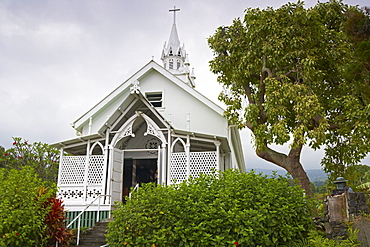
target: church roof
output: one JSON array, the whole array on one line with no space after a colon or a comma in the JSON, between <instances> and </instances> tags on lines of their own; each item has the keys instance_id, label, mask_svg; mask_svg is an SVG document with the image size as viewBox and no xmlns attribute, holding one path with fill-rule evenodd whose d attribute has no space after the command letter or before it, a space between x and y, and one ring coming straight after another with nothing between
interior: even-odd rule
<instances>
[{"instance_id":1,"label":"church roof","mask_svg":"<svg viewBox=\"0 0 370 247\"><path fill-rule=\"evenodd\" d=\"M98 115L103 111L111 111L107 113L110 117L114 112L113 108L109 110L109 106L114 104L123 94L128 94L129 90L132 85L134 81L139 81L143 78L149 73L154 70L166 78L171 81L179 87L205 105L211 110L222 116L224 111L220 106L215 103L193 88L187 85L180 79L165 69L157 63L152 60L137 72L114 90L97 104L75 121L71 124L78 132L85 125L89 123L89 119Z\"/></svg>"}]
</instances>

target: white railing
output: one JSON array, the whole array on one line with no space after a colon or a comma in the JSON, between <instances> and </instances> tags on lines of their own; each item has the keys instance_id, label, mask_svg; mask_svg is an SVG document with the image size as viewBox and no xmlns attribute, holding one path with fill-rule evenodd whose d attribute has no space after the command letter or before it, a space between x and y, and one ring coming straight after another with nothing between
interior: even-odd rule
<instances>
[{"instance_id":1,"label":"white railing","mask_svg":"<svg viewBox=\"0 0 370 247\"><path fill-rule=\"evenodd\" d=\"M87 200L88 204L91 201L105 190L105 178L106 174L105 157L102 155L92 155L88 156L63 156L60 163L59 170L58 188L59 187L58 197L64 201L66 205L74 205L81 202L82 206Z\"/></svg>"},{"instance_id":2,"label":"white railing","mask_svg":"<svg viewBox=\"0 0 370 247\"><path fill-rule=\"evenodd\" d=\"M98 201L97 218L96 222L99 222L100 212L100 198L103 197L110 197L110 195L99 195L89 204L65 227L68 228L77 220L78 220L77 235L77 243L75 244L79 245L80 236L80 232L81 218L82 214L98 199L99 199Z\"/></svg>"},{"instance_id":3,"label":"white railing","mask_svg":"<svg viewBox=\"0 0 370 247\"><path fill-rule=\"evenodd\" d=\"M132 194L134 191L138 191L139 189L140 184L138 182L138 185L137 183L131 192L130 190L129 197L131 200Z\"/></svg>"}]
</instances>

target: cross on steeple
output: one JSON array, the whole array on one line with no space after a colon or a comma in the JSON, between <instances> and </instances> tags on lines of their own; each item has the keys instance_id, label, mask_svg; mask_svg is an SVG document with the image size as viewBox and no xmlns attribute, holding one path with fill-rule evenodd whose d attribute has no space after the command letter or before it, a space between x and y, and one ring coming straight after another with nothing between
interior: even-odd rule
<instances>
[{"instance_id":1,"label":"cross on steeple","mask_svg":"<svg viewBox=\"0 0 370 247\"><path fill-rule=\"evenodd\" d=\"M169 12L174 12L174 23L176 23L176 11L180 11L180 9L176 9L176 6L174 6L174 9L170 9Z\"/></svg>"}]
</instances>

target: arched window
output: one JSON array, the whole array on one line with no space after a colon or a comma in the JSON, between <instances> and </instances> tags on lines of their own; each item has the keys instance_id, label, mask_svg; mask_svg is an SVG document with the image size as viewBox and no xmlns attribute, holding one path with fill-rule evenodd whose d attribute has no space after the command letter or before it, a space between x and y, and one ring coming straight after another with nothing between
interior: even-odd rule
<instances>
[{"instance_id":1,"label":"arched window","mask_svg":"<svg viewBox=\"0 0 370 247\"><path fill-rule=\"evenodd\" d=\"M180 60L177 60L177 69L181 68L180 67L180 63L181 64Z\"/></svg>"},{"instance_id":2,"label":"arched window","mask_svg":"<svg viewBox=\"0 0 370 247\"><path fill-rule=\"evenodd\" d=\"M169 62L169 69L173 69L173 59L170 59Z\"/></svg>"}]
</instances>

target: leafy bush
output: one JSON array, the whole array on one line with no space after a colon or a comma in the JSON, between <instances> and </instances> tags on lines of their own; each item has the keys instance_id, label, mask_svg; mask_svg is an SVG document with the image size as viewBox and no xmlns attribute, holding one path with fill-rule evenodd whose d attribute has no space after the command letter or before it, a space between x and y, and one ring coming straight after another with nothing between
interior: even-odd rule
<instances>
[{"instance_id":1,"label":"leafy bush","mask_svg":"<svg viewBox=\"0 0 370 247\"><path fill-rule=\"evenodd\" d=\"M58 242L58 246L69 246L69 244L72 240L73 236L72 231L67 229L65 223L66 220L63 202L59 199L53 196L45 203L45 206L50 209L45 219L45 223L47 227L46 231L46 235L48 238L48 246L55 246L55 243Z\"/></svg>"},{"instance_id":2,"label":"leafy bush","mask_svg":"<svg viewBox=\"0 0 370 247\"><path fill-rule=\"evenodd\" d=\"M210 175L203 175L197 179L191 179L180 184L166 187L152 184L146 184L125 203L116 203L117 209L113 212L114 220L109 223L107 238L110 246L199 246L277 246L287 244L293 239L303 238L311 227L311 219L309 210L308 199L303 196L303 192L298 185L292 185L290 179L278 177L269 178L253 172L243 173L231 170L222 173Z\"/></svg>"},{"instance_id":3,"label":"leafy bush","mask_svg":"<svg viewBox=\"0 0 370 247\"><path fill-rule=\"evenodd\" d=\"M353 247L360 246L360 245L357 238L357 232L359 231L352 229L354 228L350 227L349 226L346 239L329 239L324 236L325 233L319 231L313 230L310 231L307 238L299 242L289 245L292 247Z\"/></svg>"},{"instance_id":4,"label":"leafy bush","mask_svg":"<svg viewBox=\"0 0 370 247\"><path fill-rule=\"evenodd\" d=\"M64 228L64 208L61 201L55 198L56 186L49 187L45 190L45 185L50 183L43 181L31 167L25 166L21 170L0 168L0 189L1 193L0 198L0 246L54 246L57 240L61 246L68 246L68 243L72 236L70 232Z\"/></svg>"},{"instance_id":5,"label":"leafy bush","mask_svg":"<svg viewBox=\"0 0 370 247\"><path fill-rule=\"evenodd\" d=\"M38 178L33 169L29 167L26 167L20 170L13 169L9 170L5 169L0 169L0 189L1 193L0 198L0 246L42 246L46 241L45 231L46 225L44 224L45 218L49 209L44 207L44 203L54 194L55 190L51 189L48 192L40 191L45 182Z\"/></svg>"}]
</instances>

